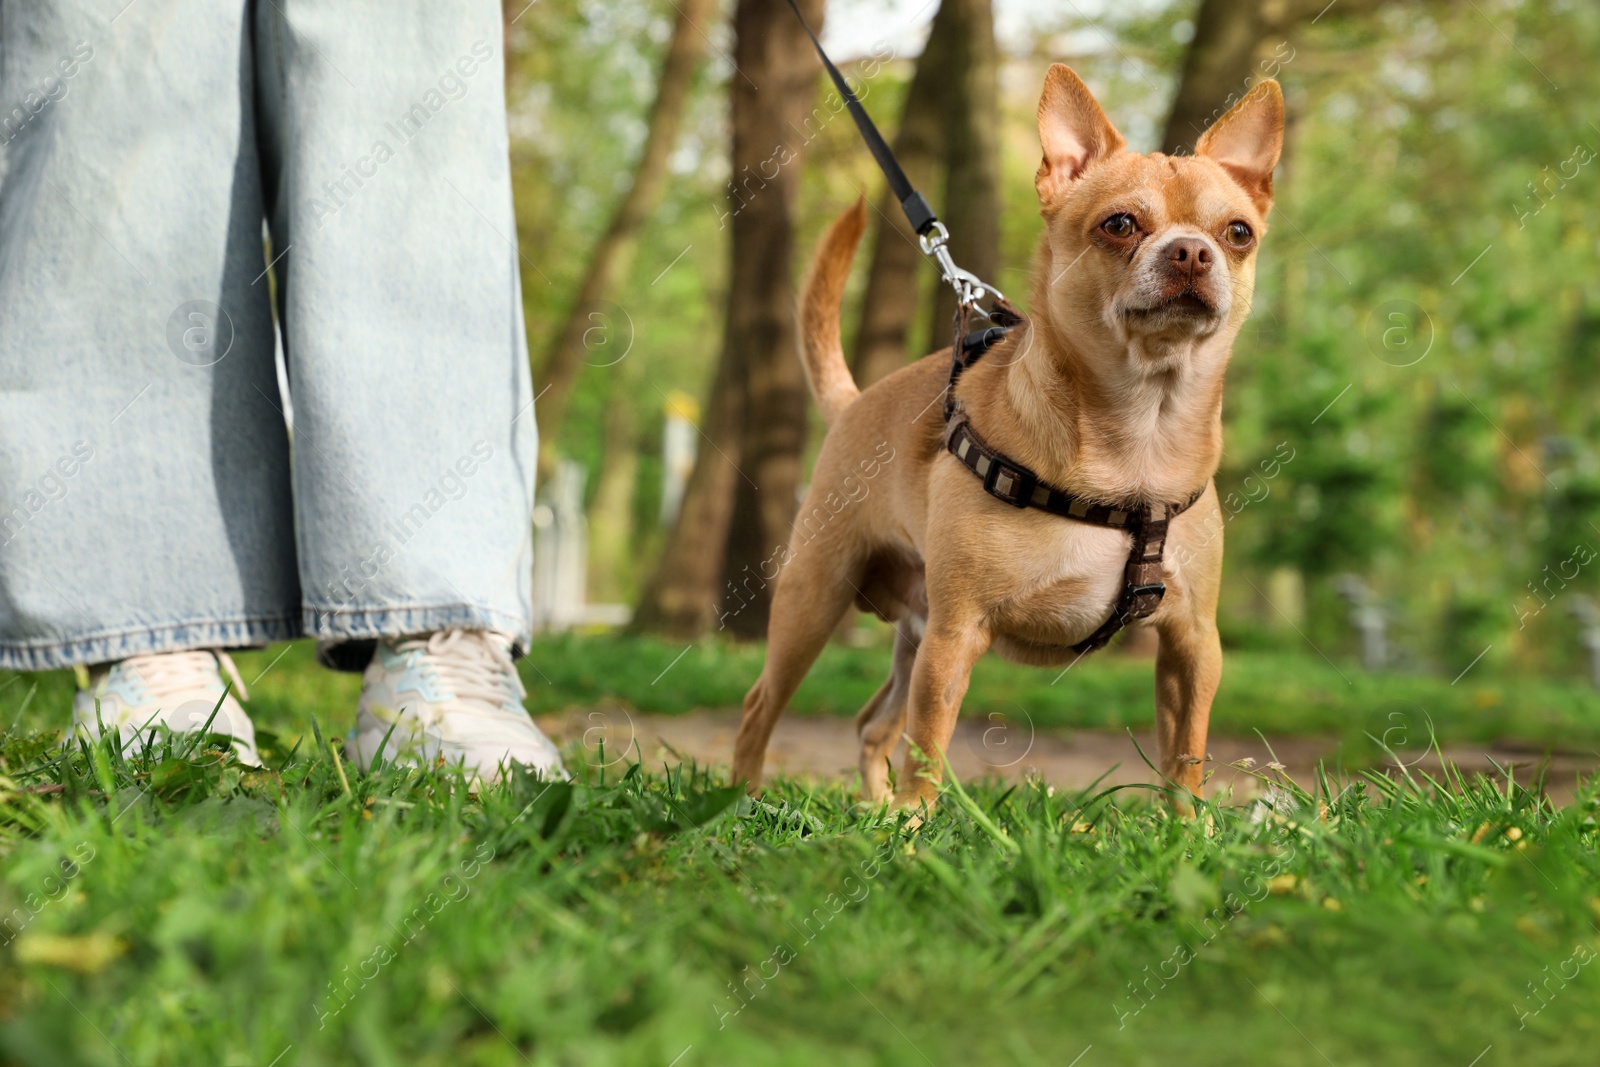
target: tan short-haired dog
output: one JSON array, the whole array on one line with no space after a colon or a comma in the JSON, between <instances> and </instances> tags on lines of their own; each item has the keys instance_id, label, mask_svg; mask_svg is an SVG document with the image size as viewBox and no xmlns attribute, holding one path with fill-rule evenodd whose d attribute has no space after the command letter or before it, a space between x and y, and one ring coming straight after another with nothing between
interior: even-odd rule
<instances>
[{"instance_id":1,"label":"tan short-haired dog","mask_svg":"<svg viewBox=\"0 0 1600 1067\"><path fill-rule=\"evenodd\" d=\"M1075 72L1057 63L1047 74L1037 116L1044 157L1035 179L1045 228L1036 259L1030 317L961 376L955 395L971 424L993 448L1072 496L1120 507L1200 499L1170 522L1163 565L1165 596L1148 620L1159 633L1155 700L1161 772L1176 786L1199 795L1210 707L1221 677L1221 650L1215 619L1223 552L1213 476L1221 453L1223 381L1233 342L1251 307L1256 252L1272 200L1272 174L1282 143L1283 103L1276 81L1260 82L1200 138L1193 157L1133 154ZM857 717L864 795L876 801L889 795L887 757L904 731L911 745L894 801L912 806L937 797L942 761L975 661L989 648L1014 661L1039 665L1072 663L1073 647L1105 624L1123 588L1129 533L999 501L944 445L942 403L950 367L949 352L929 356L860 393L843 359L838 320L846 277L866 221L860 202L828 229L802 291L803 357L813 393L830 427L773 596L766 667L745 699L733 775L756 789L775 722L850 604L897 623L892 675Z\"/></svg>"}]
</instances>

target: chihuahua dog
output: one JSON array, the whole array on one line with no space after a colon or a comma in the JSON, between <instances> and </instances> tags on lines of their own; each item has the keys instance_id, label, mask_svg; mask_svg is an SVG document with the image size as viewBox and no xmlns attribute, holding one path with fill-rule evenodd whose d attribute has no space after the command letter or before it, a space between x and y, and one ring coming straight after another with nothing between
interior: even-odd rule
<instances>
[{"instance_id":1,"label":"chihuahua dog","mask_svg":"<svg viewBox=\"0 0 1600 1067\"><path fill-rule=\"evenodd\" d=\"M1193 156L1133 153L1076 73L1057 63L1047 73L1036 120L1044 157L1034 180L1045 226L1035 259L1030 316L960 377L955 397L991 447L1079 499L1121 507L1199 499L1170 522L1162 571L1167 591L1153 614L1135 625L1154 625L1160 641L1155 670L1159 767L1182 811L1200 794L1210 707L1221 677L1221 649L1215 619L1222 562L1221 518L1212 477L1220 460L1224 374L1235 338L1251 307L1256 253L1272 201L1272 174L1282 146L1283 101L1276 81L1261 81L1199 139ZM827 230L802 290L802 353L811 389L830 427L775 587L765 668L745 699L733 775L756 790L774 723L851 604L895 623L892 674L857 717L863 797L874 802L890 798L888 757L904 733L909 749L893 800L898 806L932 805L971 669L987 649L1028 665L1072 664L1080 654L1072 649L1108 620L1122 590L1130 533L996 500L944 445L942 409L951 360L948 349L909 365L864 391L857 390L842 354L838 317L850 264L865 225L865 205L858 202Z\"/></svg>"}]
</instances>

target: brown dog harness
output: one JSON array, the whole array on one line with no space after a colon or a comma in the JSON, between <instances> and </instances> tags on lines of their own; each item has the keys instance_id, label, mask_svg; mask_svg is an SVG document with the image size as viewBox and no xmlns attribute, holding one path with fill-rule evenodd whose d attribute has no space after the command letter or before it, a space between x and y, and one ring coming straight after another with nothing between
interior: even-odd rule
<instances>
[{"instance_id":1,"label":"brown dog harness","mask_svg":"<svg viewBox=\"0 0 1600 1067\"><path fill-rule=\"evenodd\" d=\"M972 426L953 393L960 375L1024 319L1008 302L998 300L989 317L996 325L980 331L965 332L967 314L961 313L944 407L945 420L944 447L979 478L988 494L1017 508L1035 508L1075 521L1129 531L1132 540L1122 588L1109 619L1087 638L1071 647L1080 656L1105 646L1124 627L1155 612L1165 593L1162 569L1164 546L1170 520L1193 505L1206 490L1204 485L1181 504L1143 503L1124 508L1086 500L1043 482L1033 471L990 447Z\"/></svg>"}]
</instances>

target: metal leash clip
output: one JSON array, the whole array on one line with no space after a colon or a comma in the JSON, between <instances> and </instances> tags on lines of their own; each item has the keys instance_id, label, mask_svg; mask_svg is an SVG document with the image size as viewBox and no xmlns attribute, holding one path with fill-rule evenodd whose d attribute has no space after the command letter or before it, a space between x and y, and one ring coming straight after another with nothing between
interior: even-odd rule
<instances>
[{"instance_id":1,"label":"metal leash clip","mask_svg":"<svg viewBox=\"0 0 1600 1067\"><path fill-rule=\"evenodd\" d=\"M947 248L949 233L942 221L934 219L929 232L919 235L919 242L922 253L933 258L938 265L943 279L956 290L959 303L965 307L976 308L985 295L1002 302L1006 299L998 289L986 283L970 272L956 265Z\"/></svg>"}]
</instances>

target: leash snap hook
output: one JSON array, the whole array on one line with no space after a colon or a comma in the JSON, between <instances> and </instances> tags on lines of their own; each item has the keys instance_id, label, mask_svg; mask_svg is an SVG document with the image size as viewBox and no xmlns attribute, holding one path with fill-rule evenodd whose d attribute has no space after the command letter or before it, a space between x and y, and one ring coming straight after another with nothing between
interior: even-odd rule
<instances>
[{"instance_id":1,"label":"leash snap hook","mask_svg":"<svg viewBox=\"0 0 1600 1067\"><path fill-rule=\"evenodd\" d=\"M919 244L923 254L934 259L938 265L943 280L955 289L959 302L963 307L976 308L986 295L997 300L1004 300L1003 294L954 262L948 250L949 233L943 222L935 219L927 232L919 235Z\"/></svg>"}]
</instances>

